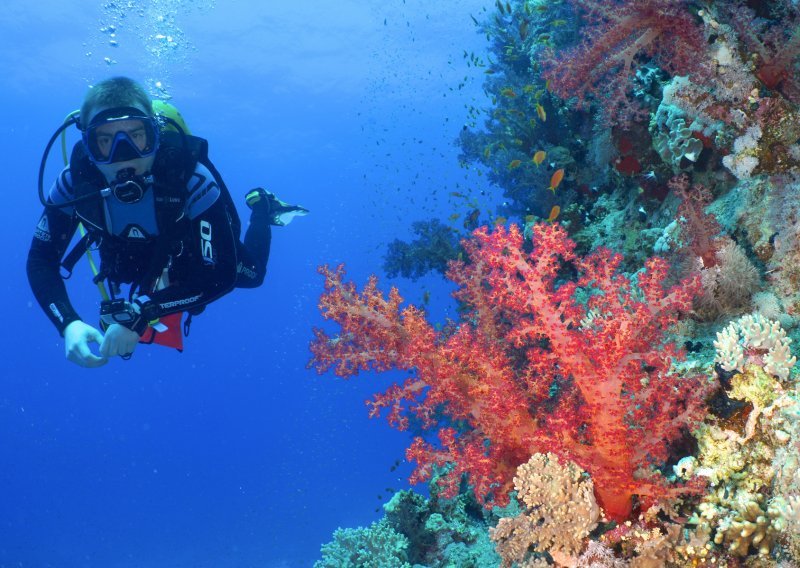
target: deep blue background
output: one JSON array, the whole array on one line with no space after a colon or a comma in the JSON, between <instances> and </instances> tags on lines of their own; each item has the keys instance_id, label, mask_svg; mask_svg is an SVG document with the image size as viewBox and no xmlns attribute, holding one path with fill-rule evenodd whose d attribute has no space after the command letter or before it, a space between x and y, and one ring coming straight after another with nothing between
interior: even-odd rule
<instances>
[{"instance_id":1,"label":"deep blue background","mask_svg":"<svg viewBox=\"0 0 800 568\"><path fill-rule=\"evenodd\" d=\"M10 0L0 21L2 194L0 238L3 248L0 350L0 567L201 568L310 566L336 527L364 525L377 518L390 489L403 487L410 467L390 471L410 438L367 416L363 401L390 381L391 375L345 381L306 370L312 326L322 324L315 304L322 287L317 264L346 262L350 276L360 283L380 268L387 242L408 236L410 221L437 215L445 219L457 204L449 192L479 192L481 180L459 168L454 140L465 121L468 104L486 105L480 88L481 72L467 68L461 52L486 48L469 15L480 16L484 0L445 1L397 0L218 1L214 7L188 1L121 2L121 9L107 2ZM78 107L88 85L115 73L145 81L161 80L195 133L211 140L211 156L240 205L245 190L261 184L287 200L304 204L313 214L275 231L268 280L257 290L239 290L214 304L195 323L183 355L158 347L140 347L131 361L114 360L99 370L85 370L65 361L62 341L35 303L24 274L25 258L40 210L34 182L45 142L67 113ZM432 277L421 282L396 281L409 301L419 301L425 289L432 293L431 315L440 321L452 310L447 287ZM84 265L68 284L74 301L87 321L95 322L98 297ZM158 34L174 34L175 49L154 53ZM101 27L117 24L116 48ZM47 185L58 170L59 153L51 157Z\"/></svg>"}]
</instances>

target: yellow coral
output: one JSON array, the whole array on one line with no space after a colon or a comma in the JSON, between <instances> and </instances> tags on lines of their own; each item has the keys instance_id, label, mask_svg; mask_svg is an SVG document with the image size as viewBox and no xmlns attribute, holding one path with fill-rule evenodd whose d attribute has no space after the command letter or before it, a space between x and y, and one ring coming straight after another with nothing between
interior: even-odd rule
<instances>
[{"instance_id":1,"label":"yellow coral","mask_svg":"<svg viewBox=\"0 0 800 568\"><path fill-rule=\"evenodd\" d=\"M500 519L497 526L489 531L503 562L503 566L510 566L513 562L524 563L529 549L548 552L556 561L564 565L572 565L581 549L588 534L597 526L600 510L594 497L593 483L579 467L571 462L561 465L554 454L533 454L528 462L518 467L514 481L519 499L527 508L520 516Z\"/></svg>"},{"instance_id":2,"label":"yellow coral","mask_svg":"<svg viewBox=\"0 0 800 568\"><path fill-rule=\"evenodd\" d=\"M731 380L731 389L729 393L730 398L751 402L755 408L763 409L770 405L783 393L783 389L779 381L772 376L767 374L763 369L755 365L746 365L744 371L735 375Z\"/></svg>"}]
</instances>

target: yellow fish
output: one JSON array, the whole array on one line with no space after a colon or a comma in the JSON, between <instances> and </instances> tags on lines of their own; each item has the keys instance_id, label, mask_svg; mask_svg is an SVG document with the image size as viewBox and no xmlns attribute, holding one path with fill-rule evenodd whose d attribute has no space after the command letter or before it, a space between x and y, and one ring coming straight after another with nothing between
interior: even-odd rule
<instances>
[{"instance_id":1,"label":"yellow fish","mask_svg":"<svg viewBox=\"0 0 800 568\"><path fill-rule=\"evenodd\" d=\"M510 162L508 166L508 169L514 169L518 168L521 164L522 163L520 159L515 159Z\"/></svg>"},{"instance_id":2,"label":"yellow fish","mask_svg":"<svg viewBox=\"0 0 800 568\"><path fill-rule=\"evenodd\" d=\"M544 108L540 103L536 103L536 111L538 116L542 122L545 122L547 117L546 112Z\"/></svg>"},{"instance_id":3,"label":"yellow fish","mask_svg":"<svg viewBox=\"0 0 800 568\"><path fill-rule=\"evenodd\" d=\"M538 167L545 160L546 156L546 152L542 150L538 150L534 155L532 159L533 163Z\"/></svg>"},{"instance_id":4,"label":"yellow fish","mask_svg":"<svg viewBox=\"0 0 800 568\"><path fill-rule=\"evenodd\" d=\"M491 154L491 147L489 146L487 146L484 150L483 154L485 158L489 158Z\"/></svg>"},{"instance_id":5,"label":"yellow fish","mask_svg":"<svg viewBox=\"0 0 800 568\"><path fill-rule=\"evenodd\" d=\"M500 95L510 98L514 98L517 96L515 92L512 88L508 87L506 87L500 91Z\"/></svg>"},{"instance_id":6,"label":"yellow fish","mask_svg":"<svg viewBox=\"0 0 800 568\"><path fill-rule=\"evenodd\" d=\"M553 206L547 219L547 222L553 222L558 216L560 212L560 206L556 205L554 206Z\"/></svg>"},{"instance_id":7,"label":"yellow fish","mask_svg":"<svg viewBox=\"0 0 800 568\"><path fill-rule=\"evenodd\" d=\"M502 216L499 216L494 219L494 223L496 226L505 224L507 220L506 218Z\"/></svg>"}]
</instances>

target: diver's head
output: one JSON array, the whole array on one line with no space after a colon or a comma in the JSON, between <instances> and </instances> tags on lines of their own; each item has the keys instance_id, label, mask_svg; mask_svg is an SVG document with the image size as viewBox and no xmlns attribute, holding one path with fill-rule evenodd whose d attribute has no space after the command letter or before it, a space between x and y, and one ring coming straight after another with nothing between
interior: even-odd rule
<instances>
[{"instance_id":1,"label":"diver's head","mask_svg":"<svg viewBox=\"0 0 800 568\"><path fill-rule=\"evenodd\" d=\"M80 111L80 122L84 147L90 159L110 182L117 178L119 172L133 169L136 175L144 175L150 172L158 148L159 138L158 126L154 117L151 100L142 86L127 77L113 77L99 83L88 91Z\"/></svg>"}]
</instances>

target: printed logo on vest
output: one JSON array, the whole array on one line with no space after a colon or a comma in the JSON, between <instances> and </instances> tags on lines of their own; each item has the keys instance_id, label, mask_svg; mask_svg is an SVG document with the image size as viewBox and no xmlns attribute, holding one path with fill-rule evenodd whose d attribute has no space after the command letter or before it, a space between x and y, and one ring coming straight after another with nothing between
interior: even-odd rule
<instances>
[{"instance_id":1,"label":"printed logo on vest","mask_svg":"<svg viewBox=\"0 0 800 568\"><path fill-rule=\"evenodd\" d=\"M40 240L46 242L48 242L52 239L49 230L49 225L48 220L46 215L43 215L40 220L36 228L34 237Z\"/></svg>"},{"instance_id":2,"label":"printed logo on vest","mask_svg":"<svg viewBox=\"0 0 800 568\"><path fill-rule=\"evenodd\" d=\"M144 240L147 238L142 229L136 226L131 226L126 235L128 239L133 239Z\"/></svg>"}]
</instances>

